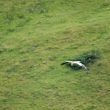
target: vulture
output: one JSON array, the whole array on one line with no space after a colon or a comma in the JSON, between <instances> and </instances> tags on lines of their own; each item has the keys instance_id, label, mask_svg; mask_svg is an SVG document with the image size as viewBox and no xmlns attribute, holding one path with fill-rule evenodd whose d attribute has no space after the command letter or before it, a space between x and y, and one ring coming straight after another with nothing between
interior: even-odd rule
<instances>
[{"instance_id":1,"label":"vulture","mask_svg":"<svg viewBox=\"0 0 110 110\"><path fill-rule=\"evenodd\" d=\"M64 62L60 65L68 64L72 67L73 66L78 66L84 68L86 71L87 69L87 68L83 63L82 65L81 61L66 61Z\"/></svg>"}]
</instances>

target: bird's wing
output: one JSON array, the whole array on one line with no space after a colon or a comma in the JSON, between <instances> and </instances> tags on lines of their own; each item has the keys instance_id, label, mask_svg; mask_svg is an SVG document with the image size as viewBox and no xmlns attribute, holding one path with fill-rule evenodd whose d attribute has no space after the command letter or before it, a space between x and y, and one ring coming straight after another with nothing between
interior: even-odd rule
<instances>
[{"instance_id":1,"label":"bird's wing","mask_svg":"<svg viewBox=\"0 0 110 110\"><path fill-rule=\"evenodd\" d=\"M88 68L84 65L82 66L86 69Z\"/></svg>"},{"instance_id":2,"label":"bird's wing","mask_svg":"<svg viewBox=\"0 0 110 110\"><path fill-rule=\"evenodd\" d=\"M82 66L83 64L79 62L76 62L77 65Z\"/></svg>"},{"instance_id":3,"label":"bird's wing","mask_svg":"<svg viewBox=\"0 0 110 110\"><path fill-rule=\"evenodd\" d=\"M67 64L65 63L67 62L63 62L63 63L60 64L62 65Z\"/></svg>"},{"instance_id":4,"label":"bird's wing","mask_svg":"<svg viewBox=\"0 0 110 110\"><path fill-rule=\"evenodd\" d=\"M82 66L84 69L88 69L87 68L83 63Z\"/></svg>"},{"instance_id":5,"label":"bird's wing","mask_svg":"<svg viewBox=\"0 0 110 110\"><path fill-rule=\"evenodd\" d=\"M85 69L87 69L87 67L83 64L81 62L77 62L77 64Z\"/></svg>"}]
</instances>

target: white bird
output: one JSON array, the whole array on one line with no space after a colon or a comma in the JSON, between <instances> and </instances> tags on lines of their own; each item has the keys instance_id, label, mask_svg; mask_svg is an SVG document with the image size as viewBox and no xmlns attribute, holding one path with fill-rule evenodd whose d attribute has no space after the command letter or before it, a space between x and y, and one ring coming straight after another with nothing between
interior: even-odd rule
<instances>
[{"instance_id":1,"label":"white bird","mask_svg":"<svg viewBox=\"0 0 110 110\"><path fill-rule=\"evenodd\" d=\"M82 65L81 61L66 61L60 65L69 64L72 66L77 65L87 70L87 68L83 63Z\"/></svg>"}]
</instances>

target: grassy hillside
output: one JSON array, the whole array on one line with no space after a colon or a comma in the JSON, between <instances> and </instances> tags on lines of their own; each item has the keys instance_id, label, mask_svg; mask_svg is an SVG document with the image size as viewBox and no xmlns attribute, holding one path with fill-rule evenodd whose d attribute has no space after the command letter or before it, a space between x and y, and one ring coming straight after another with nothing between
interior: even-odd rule
<instances>
[{"instance_id":1,"label":"grassy hillside","mask_svg":"<svg viewBox=\"0 0 110 110\"><path fill-rule=\"evenodd\" d=\"M0 110L110 110L110 68L110 15L110 0L18 0L0 0ZM71 59L76 57L85 52L92 50L99 50L101 54L101 58L95 63L88 66L89 70L89 75L84 70L74 71L69 68L65 66L61 66L60 64L67 59Z\"/></svg>"}]
</instances>

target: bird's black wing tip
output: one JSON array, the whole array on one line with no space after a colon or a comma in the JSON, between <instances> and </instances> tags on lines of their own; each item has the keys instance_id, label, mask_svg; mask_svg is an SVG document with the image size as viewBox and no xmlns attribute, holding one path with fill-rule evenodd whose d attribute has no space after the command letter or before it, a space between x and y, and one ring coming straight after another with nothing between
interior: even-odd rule
<instances>
[{"instance_id":1,"label":"bird's black wing tip","mask_svg":"<svg viewBox=\"0 0 110 110\"><path fill-rule=\"evenodd\" d=\"M63 65L66 63L64 62L62 63L60 64Z\"/></svg>"}]
</instances>

